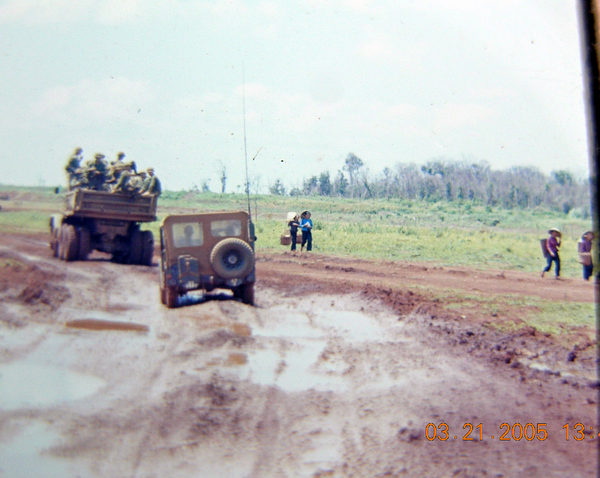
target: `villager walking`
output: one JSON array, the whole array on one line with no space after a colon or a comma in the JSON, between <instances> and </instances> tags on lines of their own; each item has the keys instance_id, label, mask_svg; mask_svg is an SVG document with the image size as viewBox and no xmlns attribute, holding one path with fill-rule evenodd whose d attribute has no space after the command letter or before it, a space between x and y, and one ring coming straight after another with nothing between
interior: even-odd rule
<instances>
[{"instance_id":1,"label":"villager walking","mask_svg":"<svg viewBox=\"0 0 600 478\"><path fill-rule=\"evenodd\" d=\"M546 240L545 244L545 248L547 252L546 256L547 264L541 274L543 278L546 272L550 271L553 261L555 265L555 278L558 279L560 278L560 261L559 250L561 242L561 237L562 235L559 229L555 228L551 228L548 232L549 236Z\"/></svg>"},{"instance_id":2,"label":"villager walking","mask_svg":"<svg viewBox=\"0 0 600 478\"><path fill-rule=\"evenodd\" d=\"M582 235L581 239L578 243L579 262L582 264L583 270L583 276L584 280L588 281L593 273L592 246L592 242L594 238L594 233L591 231L587 231Z\"/></svg>"}]
</instances>

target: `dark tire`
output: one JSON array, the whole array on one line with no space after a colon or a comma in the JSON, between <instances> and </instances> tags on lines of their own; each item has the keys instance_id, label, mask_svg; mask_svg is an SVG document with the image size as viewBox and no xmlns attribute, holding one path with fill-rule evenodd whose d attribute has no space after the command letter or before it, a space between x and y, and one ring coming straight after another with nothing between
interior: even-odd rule
<instances>
[{"instance_id":1,"label":"dark tire","mask_svg":"<svg viewBox=\"0 0 600 478\"><path fill-rule=\"evenodd\" d=\"M143 241L142 232L138 229L134 229L130 234L129 241L129 245L128 258L127 262L130 264L140 264L142 259L143 249Z\"/></svg>"},{"instance_id":2,"label":"dark tire","mask_svg":"<svg viewBox=\"0 0 600 478\"><path fill-rule=\"evenodd\" d=\"M60 230L60 226L57 226L56 219L53 215L50 219L49 224L50 229L51 237L49 245L54 257L59 257L59 244Z\"/></svg>"},{"instance_id":3,"label":"dark tire","mask_svg":"<svg viewBox=\"0 0 600 478\"><path fill-rule=\"evenodd\" d=\"M239 295L243 303L254 306L255 304L254 283L246 283L239 287Z\"/></svg>"},{"instance_id":4,"label":"dark tire","mask_svg":"<svg viewBox=\"0 0 600 478\"><path fill-rule=\"evenodd\" d=\"M242 277L248 274L252 271L255 262L253 249L245 242L236 238L227 238L216 244L211 253L210 261L216 273L223 278L228 279Z\"/></svg>"},{"instance_id":5,"label":"dark tire","mask_svg":"<svg viewBox=\"0 0 600 478\"><path fill-rule=\"evenodd\" d=\"M121 251L117 251L112 254L111 258L111 262L119 264L123 264L127 262L127 257Z\"/></svg>"},{"instance_id":6,"label":"dark tire","mask_svg":"<svg viewBox=\"0 0 600 478\"><path fill-rule=\"evenodd\" d=\"M140 263L141 265L152 266L153 262L154 246L154 240L153 235L151 231L142 231L142 254Z\"/></svg>"},{"instance_id":7,"label":"dark tire","mask_svg":"<svg viewBox=\"0 0 600 478\"><path fill-rule=\"evenodd\" d=\"M53 252L53 256L56 258L60 257L59 256L60 250L59 242L60 238L60 228L54 227L52 231L52 237L51 241L50 246Z\"/></svg>"},{"instance_id":8,"label":"dark tire","mask_svg":"<svg viewBox=\"0 0 600 478\"><path fill-rule=\"evenodd\" d=\"M87 260L88 256L91 251L91 233L87 227L84 226L79 229L79 243L78 256L78 260L83 261Z\"/></svg>"},{"instance_id":9,"label":"dark tire","mask_svg":"<svg viewBox=\"0 0 600 478\"><path fill-rule=\"evenodd\" d=\"M165 305L166 305L167 300L166 299L166 291L161 285L160 290L160 299L162 304Z\"/></svg>"},{"instance_id":10,"label":"dark tire","mask_svg":"<svg viewBox=\"0 0 600 478\"><path fill-rule=\"evenodd\" d=\"M165 305L169 308L174 308L178 306L179 301L179 297L178 292L173 289L169 288L165 288Z\"/></svg>"},{"instance_id":11,"label":"dark tire","mask_svg":"<svg viewBox=\"0 0 600 478\"><path fill-rule=\"evenodd\" d=\"M76 260L78 256L79 237L77 231L73 225L68 224L64 224L61 228L61 232L59 245L60 253L60 258L68 262Z\"/></svg>"}]
</instances>

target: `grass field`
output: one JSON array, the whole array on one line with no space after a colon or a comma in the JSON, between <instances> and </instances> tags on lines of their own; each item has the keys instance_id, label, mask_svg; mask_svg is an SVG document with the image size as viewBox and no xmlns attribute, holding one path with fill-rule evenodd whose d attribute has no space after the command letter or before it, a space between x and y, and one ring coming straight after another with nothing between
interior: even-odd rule
<instances>
[{"instance_id":1,"label":"grass field","mask_svg":"<svg viewBox=\"0 0 600 478\"><path fill-rule=\"evenodd\" d=\"M591 221L568 216L558 211L537 210L507 210L475 205L468 202L440 203L400 200L360 200L336 198L308 197L255 196L251 198L251 208L256 227L258 250L281 251L285 248L279 244L279 236L287 230L285 221L287 212L310 210L314 224L313 235L313 247L316 252L340 255L349 255L362 258L427 262L442 266L464 265L480 269L493 269L540 271L544 263L539 243L550 227L557 227L563 231L563 244L561 248L562 275L566 277L579 277L582 271L577 261L577 242L584 231L591 229ZM44 231L48 229L48 215L62 210L62 196L54 194L52 188L35 188L0 186L0 195L9 194L10 200L1 201L0 228L9 229ZM197 212L212 210L248 210L248 203L245 195L208 193L174 192L166 191L159 200L159 220L169 214ZM159 226L159 222L146 225L156 234Z\"/></svg>"}]
</instances>

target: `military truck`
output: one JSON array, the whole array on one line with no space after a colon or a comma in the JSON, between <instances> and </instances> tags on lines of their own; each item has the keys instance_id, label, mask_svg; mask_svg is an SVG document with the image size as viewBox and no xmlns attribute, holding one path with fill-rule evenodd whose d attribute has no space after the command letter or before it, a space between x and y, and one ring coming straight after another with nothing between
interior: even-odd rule
<instances>
[{"instance_id":1,"label":"military truck","mask_svg":"<svg viewBox=\"0 0 600 478\"><path fill-rule=\"evenodd\" d=\"M180 296L186 295L189 291L202 290L209 292L215 289L228 289L244 303L254 305L255 264L254 243L256 239L249 215L243 211L218 212L184 215L172 215L165 218L160 228L160 290L161 302L170 308L178 306Z\"/></svg>"},{"instance_id":2,"label":"military truck","mask_svg":"<svg viewBox=\"0 0 600 478\"><path fill-rule=\"evenodd\" d=\"M113 261L121 263L151 265L153 256L154 240L152 232L140 230L140 223L156 221L157 198L153 195L144 196L137 194L99 191L88 189L77 189L67 193L65 212L50 217L51 248L55 257L67 261L86 260L91 251L96 250L111 254Z\"/></svg>"}]
</instances>

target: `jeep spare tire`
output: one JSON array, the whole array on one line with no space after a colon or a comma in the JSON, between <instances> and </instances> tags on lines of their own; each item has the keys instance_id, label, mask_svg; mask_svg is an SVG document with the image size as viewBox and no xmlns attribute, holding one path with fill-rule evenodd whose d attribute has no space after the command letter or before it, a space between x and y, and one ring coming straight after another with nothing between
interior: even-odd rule
<instances>
[{"instance_id":1,"label":"jeep spare tire","mask_svg":"<svg viewBox=\"0 0 600 478\"><path fill-rule=\"evenodd\" d=\"M242 240L235 238L227 238L216 244L211 253L210 260L212 267L218 275L226 279L239 278L244 277L252 271L255 262L253 249L247 243Z\"/></svg>"}]
</instances>

